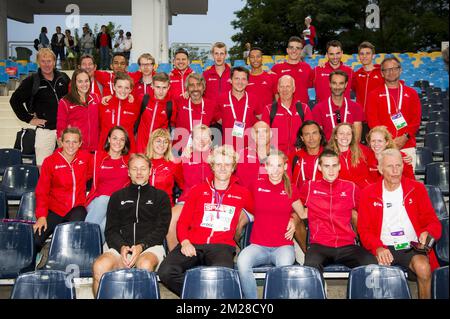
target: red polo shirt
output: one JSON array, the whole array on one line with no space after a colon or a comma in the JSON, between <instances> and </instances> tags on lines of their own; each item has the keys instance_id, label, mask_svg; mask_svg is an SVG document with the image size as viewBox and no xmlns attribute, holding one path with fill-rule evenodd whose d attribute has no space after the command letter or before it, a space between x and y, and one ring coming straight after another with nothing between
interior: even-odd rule
<instances>
[{"instance_id":1,"label":"red polo shirt","mask_svg":"<svg viewBox=\"0 0 450 319\"><path fill-rule=\"evenodd\" d=\"M299 62L295 64L289 64L288 62L284 62L273 65L271 71L277 74L276 82L278 82L278 79L284 75L289 75L293 77L295 81L295 88L294 98L299 100L303 103L308 103L309 99L308 93L308 89L311 85L310 83L312 70L310 66L305 62Z\"/></svg>"}]
</instances>

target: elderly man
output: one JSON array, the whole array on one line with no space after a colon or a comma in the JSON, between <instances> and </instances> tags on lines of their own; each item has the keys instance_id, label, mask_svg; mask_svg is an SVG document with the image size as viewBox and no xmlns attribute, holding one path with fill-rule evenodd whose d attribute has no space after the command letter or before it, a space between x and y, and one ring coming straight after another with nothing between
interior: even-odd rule
<instances>
[{"instance_id":1,"label":"elderly man","mask_svg":"<svg viewBox=\"0 0 450 319\"><path fill-rule=\"evenodd\" d=\"M96 295L101 277L105 273L116 269L136 267L150 271L155 271L165 256L163 241L168 230L171 216L171 208L169 196L164 191L156 189L148 183L150 174L151 162L145 155L137 153L131 156L128 165L128 170L131 181L130 185L112 194L108 204L105 233L106 241L109 249L95 261L93 267L94 276L93 290Z\"/></svg>"},{"instance_id":2,"label":"elderly man","mask_svg":"<svg viewBox=\"0 0 450 319\"><path fill-rule=\"evenodd\" d=\"M393 138L395 145L405 153L409 155L413 158L413 166L415 166L416 160L416 135L419 129L421 121L421 107L420 100L417 93L414 89L403 84L400 80L402 70L400 62L396 57L389 57L384 59L381 65L381 71L385 83L369 93L366 105L366 118L370 129L376 126L383 125L387 127Z\"/></svg>"},{"instance_id":3,"label":"elderly man","mask_svg":"<svg viewBox=\"0 0 450 319\"><path fill-rule=\"evenodd\" d=\"M228 144L215 149L208 160L215 176L194 187L190 192L184 206L177 224L177 235L180 242L169 254L159 269L158 275L165 286L178 295L181 294L186 271L196 266L220 266L233 268L233 258L235 254L235 243L233 239L242 209L252 210L253 204L250 192L244 187L237 184L236 179L232 175L238 160L238 155Z\"/></svg>"},{"instance_id":4,"label":"elderly man","mask_svg":"<svg viewBox=\"0 0 450 319\"><path fill-rule=\"evenodd\" d=\"M309 107L293 96L296 89L294 78L289 75L284 75L278 79L278 89L279 99L272 104L266 105L262 116L262 120L269 124L272 130L273 138L278 141L278 148L288 156L295 151L295 144L298 130L304 121L313 119L312 113Z\"/></svg>"},{"instance_id":5,"label":"elderly man","mask_svg":"<svg viewBox=\"0 0 450 319\"><path fill-rule=\"evenodd\" d=\"M396 149L389 149L382 152L379 162L379 170L383 177L380 181L367 187L362 191L358 222L358 229L361 241L364 247L377 257L379 265L397 265L406 267L417 276L419 298L423 299L430 298L431 292L431 276L433 269L439 266L433 250L428 248L431 240L438 240L441 235L441 225L434 210L425 187L422 183L406 178L402 178L403 166L402 154ZM423 249L416 250L417 246ZM419 244L412 247L413 243Z\"/></svg>"},{"instance_id":6,"label":"elderly man","mask_svg":"<svg viewBox=\"0 0 450 319\"><path fill-rule=\"evenodd\" d=\"M22 121L28 123L37 127L35 143L36 163L40 167L46 157L52 154L56 145L56 120L59 100L68 93L68 87L70 80L67 75L56 70L56 57L52 50L47 48L43 48L38 51L37 58L37 62L39 66L38 72L27 77L14 92L10 100L11 106L17 117Z\"/></svg>"}]
</instances>

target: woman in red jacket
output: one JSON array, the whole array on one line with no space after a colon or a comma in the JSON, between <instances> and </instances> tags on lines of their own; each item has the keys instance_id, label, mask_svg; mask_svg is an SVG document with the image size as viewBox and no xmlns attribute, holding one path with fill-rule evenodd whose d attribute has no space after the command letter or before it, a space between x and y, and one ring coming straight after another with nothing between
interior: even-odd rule
<instances>
[{"instance_id":1,"label":"woman in red jacket","mask_svg":"<svg viewBox=\"0 0 450 319\"><path fill-rule=\"evenodd\" d=\"M369 185L368 179L369 171L367 164L367 160L369 152L368 148L356 141L354 128L352 124L346 123L340 123L334 128L329 142L328 147L337 153L339 156L341 168L339 174L340 179L352 181L362 189Z\"/></svg>"},{"instance_id":2,"label":"woman in red jacket","mask_svg":"<svg viewBox=\"0 0 450 319\"><path fill-rule=\"evenodd\" d=\"M101 104L99 106L100 130L99 150L101 150L107 138L109 130L114 126L122 126L127 131L130 142L130 153L134 152L136 148L133 129L141 108L135 98L131 103L129 97L133 87L133 81L127 73L118 72L114 79L114 95L105 105Z\"/></svg>"},{"instance_id":3,"label":"woman in red jacket","mask_svg":"<svg viewBox=\"0 0 450 319\"><path fill-rule=\"evenodd\" d=\"M212 136L210 128L202 123L193 127L192 138L192 142L188 143L188 147L185 148L181 158L184 184L183 191L176 204L172 209L172 217L167 237L166 237L169 250L170 252L178 243L176 229L177 223L182 209L191 189L195 186L205 181L209 176L209 178L213 176L211 168L208 162L208 157L210 153L212 143L211 136Z\"/></svg>"},{"instance_id":4,"label":"woman in red jacket","mask_svg":"<svg viewBox=\"0 0 450 319\"><path fill-rule=\"evenodd\" d=\"M180 161L175 161L172 152L169 130L160 128L156 130L151 134L147 148L146 156L151 160L151 166L149 184L164 191L169 195L172 205L174 204L173 195L173 188L176 181L179 188L183 190L184 184L182 166Z\"/></svg>"},{"instance_id":5,"label":"woman in red jacket","mask_svg":"<svg viewBox=\"0 0 450 319\"><path fill-rule=\"evenodd\" d=\"M369 131L366 138L367 142L370 147L371 151L368 156L369 176L369 182L374 183L380 179L381 175L378 168L378 162L381 154L385 149L389 149L396 148L392 136L388 130L385 126L376 126ZM411 166L412 157L403 152L401 152L403 159L404 167L403 172L403 176L408 178L415 179L413 168L412 164Z\"/></svg>"},{"instance_id":6,"label":"woman in red jacket","mask_svg":"<svg viewBox=\"0 0 450 319\"><path fill-rule=\"evenodd\" d=\"M36 194L36 217L37 221L33 227L35 233L34 238L36 249L36 253L40 251L44 245L46 240L53 232L56 226L61 223L75 221L83 221L87 213L85 206L86 202L86 183L91 177L91 155L86 151L80 150L81 144L81 134L79 128L67 128L62 132L61 139L61 143L62 147L58 149L51 155L44 160L35 192Z\"/></svg>"},{"instance_id":7,"label":"woman in red jacket","mask_svg":"<svg viewBox=\"0 0 450 319\"><path fill-rule=\"evenodd\" d=\"M114 126L109 132L102 151L97 151L94 156L93 165L93 183L87 199L87 210L88 214L85 221L98 224L101 228L103 241L104 241L104 234L106 223L106 214L110 196L116 191L123 188L129 184L130 180L128 174L128 162L130 143L127 132L122 126Z\"/></svg>"},{"instance_id":8,"label":"woman in red jacket","mask_svg":"<svg viewBox=\"0 0 450 319\"><path fill-rule=\"evenodd\" d=\"M99 96L91 91L91 80L88 73L80 69L76 69L73 74L70 87L70 92L63 98L59 101L57 117L57 136L60 137L64 129L68 127L79 127L83 138L81 149L87 150L92 152L96 150L98 146L99 130L98 107L100 100Z\"/></svg>"}]
</instances>

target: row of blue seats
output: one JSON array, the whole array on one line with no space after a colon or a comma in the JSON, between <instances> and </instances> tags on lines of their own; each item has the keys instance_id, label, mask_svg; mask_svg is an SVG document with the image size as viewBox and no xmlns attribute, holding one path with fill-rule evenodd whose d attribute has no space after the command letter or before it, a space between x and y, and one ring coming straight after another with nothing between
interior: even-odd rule
<instances>
[{"instance_id":1,"label":"row of blue seats","mask_svg":"<svg viewBox=\"0 0 450 319\"><path fill-rule=\"evenodd\" d=\"M403 271L396 267L373 265L355 267L351 270L347 287L347 298L352 299L411 299L411 294ZM317 269L305 266L285 266L272 268L267 274L264 284L263 299L326 299L326 294L322 278ZM186 272L181 299L242 299L243 297L237 271L222 267L196 267ZM100 281L97 299L160 299L160 292L156 274L145 270L135 269L122 269L116 271L105 273ZM61 271L49 270L26 273L21 275L17 278L11 295L11 299L75 299L76 295L73 277ZM432 278L432 299L449 299L449 270L446 266L434 270Z\"/></svg>"}]
</instances>

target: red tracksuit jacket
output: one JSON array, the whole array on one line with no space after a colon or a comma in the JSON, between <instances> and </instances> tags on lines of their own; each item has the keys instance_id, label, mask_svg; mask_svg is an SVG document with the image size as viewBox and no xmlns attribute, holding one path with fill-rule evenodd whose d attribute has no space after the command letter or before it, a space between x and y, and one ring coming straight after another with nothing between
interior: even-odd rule
<instances>
[{"instance_id":1,"label":"red tracksuit jacket","mask_svg":"<svg viewBox=\"0 0 450 319\"><path fill-rule=\"evenodd\" d=\"M371 71L365 71L363 67L362 67L353 73L352 89L356 94L356 102L362 107L364 112L366 107L367 102L367 98L370 92L376 88L384 84L384 79L381 73L381 66L377 64L374 65L375 68Z\"/></svg>"},{"instance_id":2,"label":"red tracksuit jacket","mask_svg":"<svg viewBox=\"0 0 450 319\"><path fill-rule=\"evenodd\" d=\"M92 156L87 151L79 150L70 164L61 153L63 148L59 148L51 155L44 160L35 192L36 194L36 218L43 217L47 217L49 210L60 216L64 217L71 209L77 206L85 206L86 202L86 183L92 176Z\"/></svg>"},{"instance_id":3,"label":"red tracksuit jacket","mask_svg":"<svg viewBox=\"0 0 450 319\"><path fill-rule=\"evenodd\" d=\"M380 179L382 179L382 175L379 173L378 168L378 161L373 151L370 151L368 154L367 163L369 171L369 175L368 180L371 184L376 182ZM404 160L404 167L403 171L402 176L408 178L415 180L415 177L412 165L407 163ZM403 158L407 156L405 153L401 152Z\"/></svg>"},{"instance_id":4,"label":"red tracksuit jacket","mask_svg":"<svg viewBox=\"0 0 450 319\"><path fill-rule=\"evenodd\" d=\"M291 155L290 160L291 165L294 165L292 182L299 190L305 182L311 180L316 181L322 179L322 174L318 167L318 158L323 151L323 147L321 146L317 155L312 155L308 154L306 150L302 148ZM297 156L297 160L295 164L293 162L294 156Z\"/></svg>"},{"instance_id":5,"label":"red tracksuit jacket","mask_svg":"<svg viewBox=\"0 0 450 319\"><path fill-rule=\"evenodd\" d=\"M334 71L328 61L323 68L316 66L311 73L311 82L315 88L316 94L316 102L320 102L326 99L331 96L331 91L329 81L329 77L330 73ZM352 80L353 70L349 67L342 63L337 69L341 70L347 73L348 77L348 84L344 94L347 99L350 99L350 95L352 84Z\"/></svg>"},{"instance_id":6,"label":"red tracksuit jacket","mask_svg":"<svg viewBox=\"0 0 450 319\"><path fill-rule=\"evenodd\" d=\"M156 188L165 191L169 196L173 206L173 188L176 181L179 188L182 189L184 188L184 180L181 162L175 163L177 162L168 161L163 158L159 159L151 159L152 165L150 175L149 183Z\"/></svg>"},{"instance_id":7,"label":"red tracksuit jacket","mask_svg":"<svg viewBox=\"0 0 450 319\"><path fill-rule=\"evenodd\" d=\"M403 148L416 147L416 134L419 129L421 121L421 107L420 100L416 91L413 89L402 84L403 86L403 98L401 112L408 125L398 130L396 129L389 114L385 90L385 86L383 85L370 92L366 106L366 117L369 128L372 128L379 125L383 125L386 126L394 139L399 136L409 133L410 137ZM390 93L391 109L391 114L397 113L395 100Z\"/></svg>"},{"instance_id":8,"label":"red tracksuit jacket","mask_svg":"<svg viewBox=\"0 0 450 319\"><path fill-rule=\"evenodd\" d=\"M278 83L279 78L285 75L289 75L293 77L295 81L295 89L294 98L301 101L303 103L308 103L309 99L308 88L311 87L312 70L310 66L305 62L301 62L294 64L290 64L286 62L274 64L271 71L277 74L276 83Z\"/></svg>"},{"instance_id":9,"label":"red tracksuit jacket","mask_svg":"<svg viewBox=\"0 0 450 319\"><path fill-rule=\"evenodd\" d=\"M186 201L189 195L190 190L195 186L203 182L208 178L211 179L213 175L210 165L208 163L207 159L209 155L209 151L207 152L200 152L194 151L190 158L181 157L182 163L182 169L184 180L184 186L183 191L181 195L178 200L180 202Z\"/></svg>"},{"instance_id":10,"label":"red tracksuit jacket","mask_svg":"<svg viewBox=\"0 0 450 319\"><path fill-rule=\"evenodd\" d=\"M193 188L184 206L177 224L177 235L180 243L187 238L193 244L226 244L232 246L236 246L233 239L242 209L253 211L253 202L252 197L248 189L236 184L236 178L232 177L228 188L224 191L218 191L223 198L219 208L215 199L215 192L210 179L209 179ZM221 227L213 228L217 220L222 222Z\"/></svg>"},{"instance_id":11,"label":"red tracksuit jacket","mask_svg":"<svg viewBox=\"0 0 450 319\"><path fill-rule=\"evenodd\" d=\"M209 99L215 101L219 98L222 93L228 92L231 88L231 69L227 63L225 69L221 76L218 74L214 65L203 73L206 83L206 89L204 93L204 98Z\"/></svg>"},{"instance_id":12,"label":"red tracksuit jacket","mask_svg":"<svg viewBox=\"0 0 450 319\"><path fill-rule=\"evenodd\" d=\"M128 133L130 141L130 152L134 152L136 148L133 130L137 118L140 111L140 107L136 100L132 103L128 103L128 99L124 100L120 100L115 96L113 96L106 106L102 104L99 105L100 132L99 149L100 151L102 149L107 137L109 130L116 125L122 126Z\"/></svg>"},{"instance_id":13,"label":"red tracksuit jacket","mask_svg":"<svg viewBox=\"0 0 450 319\"><path fill-rule=\"evenodd\" d=\"M100 98L97 94L91 93L88 97L88 105L78 105L70 102L64 98L59 101L57 117L57 136L60 137L64 129L68 127L77 127L80 129L82 136L82 143L81 148L90 151L94 151L98 148L99 128L98 108L100 103L101 103Z\"/></svg>"},{"instance_id":14,"label":"red tracksuit jacket","mask_svg":"<svg viewBox=\"0 0 450 319\"><path fill-rule=\"evenodd\" d=\"M380 247L386 247L380 240L383 220L383 192L382 187L383 179L364 189L361 194L361 200L360 209L358 213L358 227L357 227L362 245L374 255L376 256L376 250ZM426 231L437 240L441 237L442 226L437 217L425 187L422 183L406 178L402 178L401 185L403 189L403 201L405 208L418 237L422 232ZM430 263L432 270L439 266L433 250L429 253Z\"/></svg>"},{"instance_id":15,"label":"red tracksuit jacket","mask_svg":"<svg viewBox=\"0 0 450 319\"><path fill-rule=\"evenodd\" d=\"M188 67L183 73L179 70L178 69L174 69L170 72L169 76L170 80L170 86L169 95L174 99L178 98L179 97L185 93L186 89L185 90L186 80L189 74L193 73L192 69Z\"/></svg>"}]
</instances>

